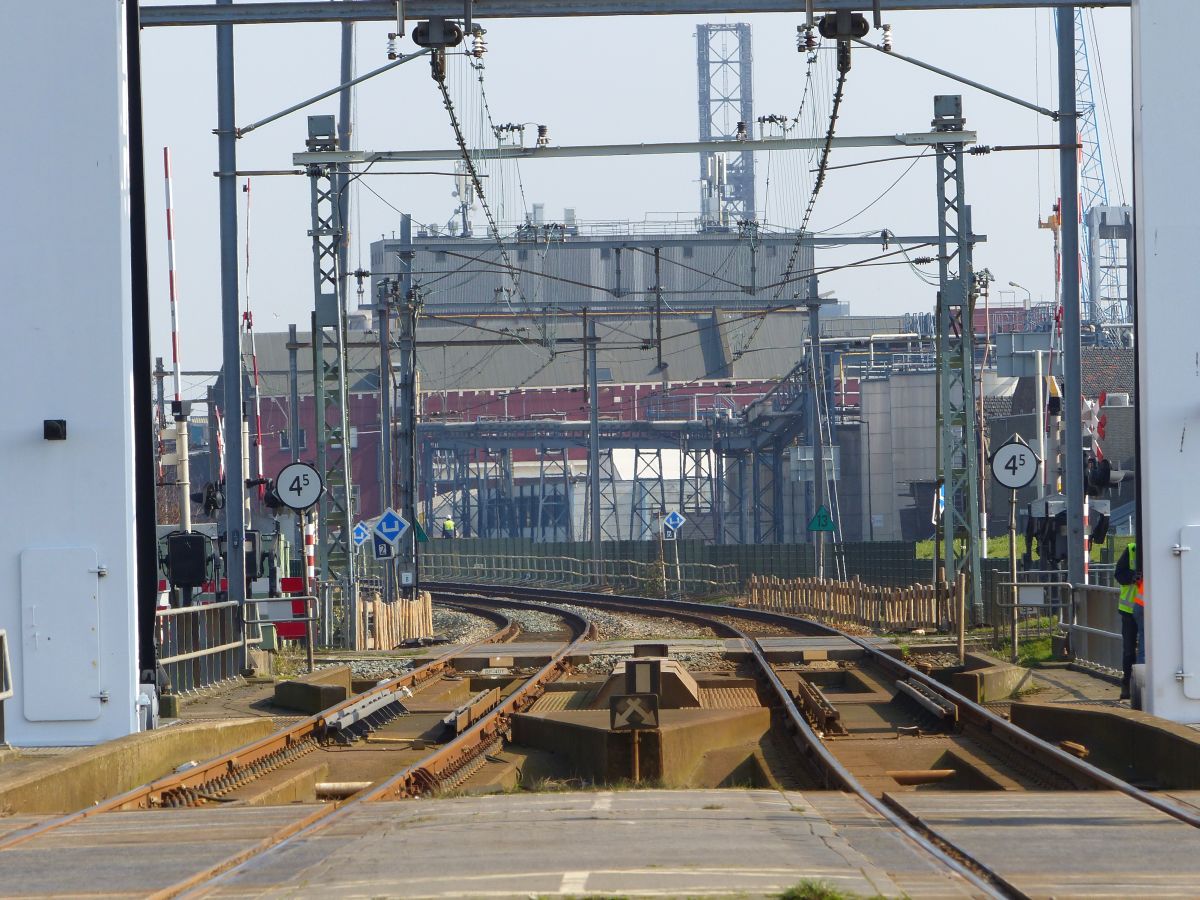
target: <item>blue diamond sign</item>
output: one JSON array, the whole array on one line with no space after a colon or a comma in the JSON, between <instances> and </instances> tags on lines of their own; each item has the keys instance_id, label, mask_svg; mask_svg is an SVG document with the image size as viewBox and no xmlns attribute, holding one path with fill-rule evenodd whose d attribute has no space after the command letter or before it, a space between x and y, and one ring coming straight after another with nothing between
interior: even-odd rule
<instances>
[{"instance_id":1,"label":"blue diamond sign","mask_svg":"<svg viewBox=\"0 0 1200 900\"><path fill-rule=\"evenodd\" d=\"M394 547L400 538L409 527L409 523L391 508L389 507L382 515L374 526L374 534Z\"/></svg>"},{"instance_id":2,"label":"blue diamond sign","mask_svg":"<svg viewBox=\"0 0 1200 900\"><path fill-rule=\"evenodd\" d=\"M353 542L356 547L361 546L371 537L371 531L364 523L360 521L355 526L353 530Z\"/></svg>"},{"instance_id":3,"label":"blue diamond sign","mask_svg":"<svg viewBox=\"0 0 1200 900\"><path fill-rule=\"evenodd\" d=\"M672 531L678 531L686 521L685 517L681 515L678 511L672 511L664 518L664 525Z\"/></svg>"}]
</instances>

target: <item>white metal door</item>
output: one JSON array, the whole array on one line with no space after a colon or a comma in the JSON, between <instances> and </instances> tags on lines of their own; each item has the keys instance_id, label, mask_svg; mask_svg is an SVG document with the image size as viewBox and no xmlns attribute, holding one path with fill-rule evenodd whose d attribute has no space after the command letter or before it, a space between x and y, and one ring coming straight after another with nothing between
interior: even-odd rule
<instances>
[{"instance_id":1,"label":"white metal door","mask_svg":"<svg viewBox=\"0 0 1200 900\"><path fill-rule=\"evenodd\" d=\"M24 718L31 721L74 721L98 719L101 713L101 689L99 623L99 580L97 554L92 548L47 548L26 550L21 554L22 690Z\"/></svg>"}]
</instances>

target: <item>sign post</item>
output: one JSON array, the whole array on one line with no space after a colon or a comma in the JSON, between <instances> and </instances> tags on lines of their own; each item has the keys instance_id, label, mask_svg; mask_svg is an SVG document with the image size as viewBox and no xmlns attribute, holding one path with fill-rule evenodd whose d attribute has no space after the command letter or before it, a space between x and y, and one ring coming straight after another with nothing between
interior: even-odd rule
<instances>
[{"instance_id":1,"label":"sign post","mask_svg":"<svg viewBox=\"0 0 1200 900\"><path fill-rule=\"evenodd\" d=\"M614 731L629 731L631 735L631 778L635 784L640 783L639 735L640 730L653 730L659 727L659 703L657 694L647 693L645 694L615 695L610 698L610 729Z\"/></svg>"},{"instance_id":2,"label":"sign post","mask_svg":"<svg viewBox=\"0 0 1200 900\"><path fill-rule=\"evenodd\" d=\"M683 599L683 589L678 544L678 533L687 520L678 510L672 510L663 518L663 535L664 539L672 542L677 589L676 594L676 599ZM664 580L664 593L666 592L665 579Z\"/></svg>"},{"instance_id":3,"label":"sign post","mask_svg":"<svg viewBox=\"0 0 1200 900\"><path fill-rule=\"evenodd\" d=\"M821 504L808 523L808 531L813 534L816 544L816 557L817 577L824 579L824 534L835 532L835 527L830 510L826 505Z\"/></svg>"},{"instance_id":4,"label":"sign post","mask_svg":"<svg viewBox=\"0 0 1200 900\"><path fill-rule=\"evenodd\" d=\"M284 504L296 512L299 522L299 531L302 536L306 534L306 525L307 511L317 502L324 490L323 480L319 472L310 464L299 462L294 462L282 467L275 479L276 493ZM310 670L312 666L312 658L315 641L315 613L307 618L305 629ZM307 573L309 548L306 543L303 549ZM317 596L316 583L308 586L313 596Z\"/></svg>"},{"instance_id":5,"label":"sign post","mask_svg":"<svg viewBox=\"0 0 1200 900\"><path fill-rule=\"evenodd\" d=\"M1037 478L1041 461L1035 451L1017 434L1012 439L996 450L991 461L991 468L994 480L1001 486L1010 489L1009 541L1009 579L1012 584L1011 660L1015 663L1019 658L1018 640L1019 636L1019 612L1018 608L1019 590L1017 586L1017 491L1029 485Z\"/></svg>"},{"instance_id":6,"label":"sign post","mask_svg":"<svg viewBox=\"0 0 1200 900\"><path fill-rule=\"evenodd\" d=\"M388 507L376 522L372 531L374 558L378 560L394 560L400 540L410 529L410 523L402 517L392 508ZM389 562L389 584L394 573Z\"/></svg>"}]
</instances>

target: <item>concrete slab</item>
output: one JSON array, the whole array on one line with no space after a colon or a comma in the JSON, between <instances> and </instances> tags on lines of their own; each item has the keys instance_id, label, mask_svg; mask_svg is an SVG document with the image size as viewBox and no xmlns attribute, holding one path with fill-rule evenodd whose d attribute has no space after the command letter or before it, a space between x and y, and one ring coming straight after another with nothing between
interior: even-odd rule
<instances>
[{"instance_id":1,"label":"concrete slab","mask_svg":"<svg viewBox=\"0 0 1200 900\"><path fill-rule=\"evenodd\" d=\"M314 811L313 805L261 808L190 809L113 813L96 816L0 852L0 891L6 897L57 896L143 896L166 888L228 858Z\"/></svg>"},{"instance_id":2,"label":"concrete slab","mask_svg":"<svg viewBox=\"0 0 1200 900\"><path fill-rule=\"evenodd\" d=\"M1200 831L1116 792L1026 792L1001 794L985 792L914 792L887 795L887 799L997 872L1022 894L1036 898L1153 897L1157 896L1194 897L1200 882Z\"/></svg>"},{"instance_id":3,"label":"concrete slab","mask_svg":"<svg viewBox=\"0 0 1200 900\"><path fill-rule=\"evenodd\" d=\"M1200 733L1189 727L1119 705L1022 702L1012 704L1010 713L1013 723L1050 742L1068 739L1082 744L1090 750L1089 761L1119 777L1151 789L1200 790Z\"/></svg>"},{"instance_id":4,"label":"concrete slab","mask_svg":"<svg viewBox=\"0 0 1200 900\"><path fill-rule=\"evenodd\" d=\"M732 894L741 897L773 895L805 879L821 879L842 890L864 895L940 897L965 896L969 893L852 796L745 790L657 791L502 795L427 802L383 803L360 808L331 827L291 841L268 858L253 861L210 886L212 897L378 896L435 897L624 896L649 894L683 896Z\"/></svg>"},{"instance_id":5,"label":"concrete slab","mask_svg":"<svg viewBox=\"0 0 1200 900\"><path fill-rule=\"evenodd\" d=\"M62 813L73 812L162 776L185 762L217 756L265 736L275 730L271 719L259 718L183 725L138 733L92 747L75 748L68 754L44 755L30 754L37 761L17 766L22 760L11 761L0 771L0 810L28 813Z\"/></svg>"}]
</instances>

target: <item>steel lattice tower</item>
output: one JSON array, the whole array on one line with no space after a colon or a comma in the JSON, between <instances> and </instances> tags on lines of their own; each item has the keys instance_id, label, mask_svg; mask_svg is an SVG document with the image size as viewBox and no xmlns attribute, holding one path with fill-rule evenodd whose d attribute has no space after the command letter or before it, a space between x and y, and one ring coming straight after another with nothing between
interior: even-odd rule
<instances>
[{"instance_id":1,"label":"steel lattice tower","mask_svg":"<svg viewBox=\"0 0 1200 900\"><path fill-rule=\"evenodd\" d=\"M1080 189L1081 208L1086 220L1092 208L1109 206L1105 166L1092 81L1088 39L1084 19L1084 10L1077 8L1075 12L1075 68L1079 137L1081 146ZM1121 240L1097 236L1081 243L1081 299L1083 319L1094 323L1130 321L1128 306L1127 264Z\"/></svg>"},{"instance_id":2,"label":"steel lattice tower","mask_svg":"<svg viewBox=\"0 0 1200 900\"><path fill-rule=\"evenodd\" d=\"M753 124L751 31L748 23L698 25L697 31L699 107L699 139L737 141L739 123L744 123L746 137L750 137ZM749 152L722 154L707 152L700 154L700 172L703 227L735 226L737 220L755 220L755 191L754 154Z\"/></svg>"}]
</instances>

